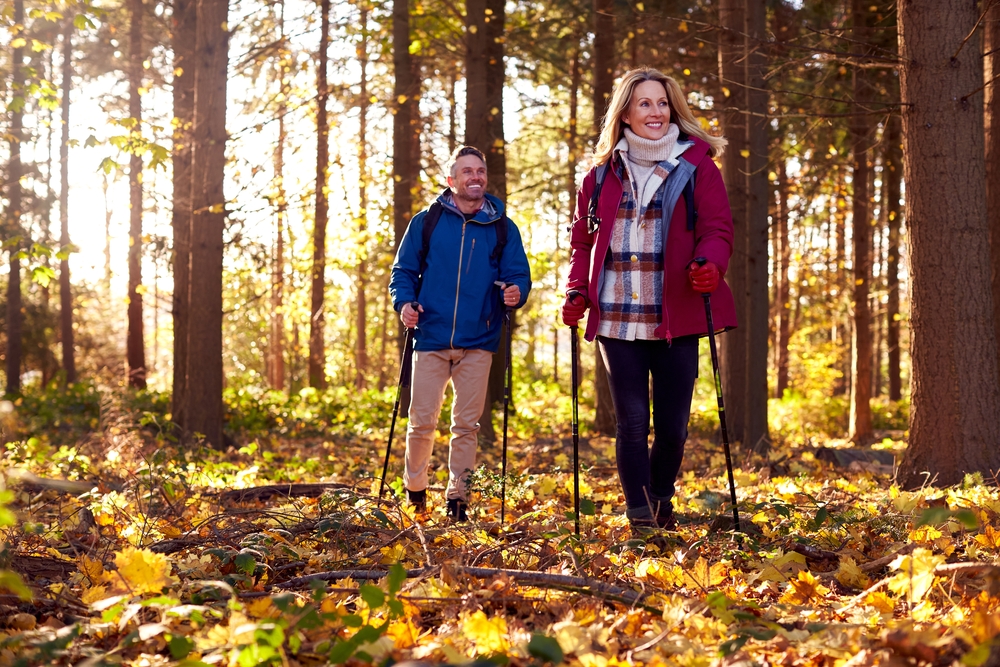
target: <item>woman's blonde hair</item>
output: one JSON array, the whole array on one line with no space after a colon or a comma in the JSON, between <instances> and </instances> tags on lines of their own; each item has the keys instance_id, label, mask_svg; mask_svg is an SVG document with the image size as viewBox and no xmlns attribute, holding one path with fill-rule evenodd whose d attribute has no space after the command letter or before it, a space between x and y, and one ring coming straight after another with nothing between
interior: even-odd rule
<instances>
[{"instance_id":1,"label":"woman's blonde hair","mask_svg":"<svg viewBox=\"0 0 1000 667\"><path fill-rule=\"evenodd\" d=\"M721 156L728 141L723 137L713 136L704 130L691 112L682 89L676 81L657 70L649 67L639 67L626 72L614 90L594 154L594 164L602 164L610 160L614 148L621 138L626 124L621 120L628 110L635 87L645 81L656 81L661 83L665 89L671 113L670 121L677 124L681 130L689 135L697 136L709 144L712 157Z\"/></svg>"}]
</instances>

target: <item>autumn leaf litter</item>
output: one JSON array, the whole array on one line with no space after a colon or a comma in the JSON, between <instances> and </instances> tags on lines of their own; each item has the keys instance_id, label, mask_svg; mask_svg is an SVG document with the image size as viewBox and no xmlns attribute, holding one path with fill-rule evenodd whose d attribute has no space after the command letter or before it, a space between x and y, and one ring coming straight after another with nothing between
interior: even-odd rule
<instances>
[{"instance_id":1,"label":"autumn leaf litter","mask_svg":"<svg viewBox=\"0 0 1000 667\"><path fill-rule=\"evenodd\" d=\"M706 439L691 441L675 500L680 530L635 541L622 514L623 499L614 469L613 440L593 437L584 444L581 486L588 514L582 517L580 539L573 536L571 450L568 437L511 441L505 526L499 526L498 447L483 449L471 496L471 522L453 525L443 514L445 441L438 439L427 516L418 516L398 498L401 445L391 464L395 490L380 503L376 497L384 441L357 439L259 441L227 453L153 445L136 437L114 460L99 461L100 441L73 450L37 443L8 445L8 466L30 469L42 478L93 479L95 490L75 496L59 489L13 485L9 498L18 522L6 530L6 561L32 590L32 602L3 595L5 626L0 663L28 662L221 665L359 663L415 659L456 664L482 659L519 664L561 663L598 667L619 664L820 664L839 665L988 663L1000 628L1000 576L993 564L1000 549L1000 500L995 483L971 477L958 488L899 491L887 475L837 470L815 459L808 447L776 446L769 458L742 462L736 474L744 534L731 533L722 449ZM226 491L285 484L288 490L236 503Z\"/></svg>"}]
</instances>

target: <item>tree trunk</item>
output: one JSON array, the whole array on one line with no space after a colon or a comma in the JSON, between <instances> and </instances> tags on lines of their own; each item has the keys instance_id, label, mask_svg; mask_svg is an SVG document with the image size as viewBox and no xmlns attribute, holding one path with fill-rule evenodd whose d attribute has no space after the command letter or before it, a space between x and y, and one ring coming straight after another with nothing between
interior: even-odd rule
<instances>
[{"instance_id":1,"label":"tree trunk","mask_svg":"<svg viewBox=\"0 0 1000 667\"><path fill-rule=\"evenodd\" d=\"M887 270L887 325L886 342L888 362L887 368L889 395L890 401L899 401L902 396L902 390L900 366L900 297L899 274L900 232L902 217L902 210L900 205L901 179L903 170L902 157L901 117L895 114L889 117L886 133L884 168L886 183L886 204L888 212Z\"/></svg>"},{"instance_id":2,"label":"tree trunk","mask_svg":"<svg viewBox=\"0 0 1000 667\"><path fill-rule=\"evenodd\" d=\"M225 127L228 56L228 2L217 0L197 0L197 32L192 169L192 217L190 243L189 306L186 428L189 433L202 433L211 445L221 448L223 419L222 307L223 239L226 212L223 187L227 136Z\"/></svg>"},{"instance_id":3,"label":"tree trunk","mask_svg":"<svg viewBox=\"0 0 1000 667\"><path fill-rule=\"evenodd\" d=\"M578 148L579 137L578 128L578 116L579 94L582 83L582 70L580 66L580 50L578 41L574 48L571 62L569 108L569 127L567 133L567 152L568 152L566 189L569 203L567 232L571 230L576 216L576 173L579 161ZM558 312L556 314L556 326L553 338L553 382L559 384L559 331L561 323ZM555 254L557 258L561 253L561 230L557 229L555 237L556 241ZM574 40L580 39L574 32ZM559 225L558 218L556 224Z\"/></svg>"},{"instance_id":4,"label":"tree trunk","mask_svg":"<svg viewBox=\"0 0 1000 667\"><path fill-rule=\"evenodd\" d=\"M614 75L614 65L617 61L615 34L614 0L593 0L594 20L594 34L593 45L594 55L593 110L593 141L595 145L600 132L603 119L613 91Z\"/></svg>"},{"instance_id":5,"label":"tree trunk","mask_svg":"<svg viewBox=\"0 0 1000 667\"><path fill-rule=\"evenodd\" d=\"M128 253L127 361L129 385L140 389L146 387L146 369L143 326L141 261L142 257L142 211L143 207L142 192L142 157L134 152L130 158L129 174L130 214L129 246ZM139 90L142 86L142 0L130 0L129 112L131 124L130 133L136 137L141 136L141 102Z\"/></svg>"},{"instance_id":6,"label":"tree trunk","mask_svg":"<svg viewBox=\"0 0 1000 667\"><path fill-rule=\"evenodd\" d=\"M907 219L912 274L912 382L910 438L897 478L907 489L919 486L930 477L939 487L959 483L965 474L978 471L986 475L1000 468L1000 385L992 301L985 184L983 106L971 94L983 85L982 57L976 4L954 0L913 0L899 5L901 78Z\"/></svg>"},{"instance_id":7,"label":"tree trunk","mask_svg":"<svg viewBox=\"0 0 1000 667\"><path fill-rule=\"evenodd\" d=\"M278 108L278 135L275 156L275 181L276 185L275 202L275 241L272 274L270 336L268 373L269 385L272 389L283 391L285 383L284 342L284 251L285 220L287 209L286 191L284 187L284 152L287 136L285 117L287 110L288 85L286 75L287 61L289 57L284 30L284 0L280 4L279 26L281 46L278 59L279 77L282 100Z\"/></svg>"},{"instance_id":8,"label":"tree trunk","mask_svg":"<svg viewBox=\"0 0 1000 667\"><path fill-rule=\"evenodd\" d=\"M613 90L614 76L614 64L617 60L615 30L614 0L594 0L594 77L592 90L593 122L592 142L596 143ZM607 373L599 348L595 343L595 418L594 429L596 433L613 434L616 428L616 422Z\"/></svg>"},{"instance_id":9,"label":"tree trunk","mask_svg":"<svg viewBox=\"0 0 1000 667\"><path fill-rule=\"evenodd\" d=\"M987 211L991 253L991 275L995 334L1000 345L1000 79L993 80L1000 75L1000 6L992 4L986 15L984 26L984 42L985 118L986 176ZM998 348L998 358L1000 358L1000 348Z\"/></svg>"},{"instance_id":10,"label":"tree trunk","mask_svg":"<svg viewBox=\"0 0 1000 667\"><path fill-rule=\"evenodd\" d=\"M62 133L60 147L60 165L61 185L59 202L60 210L60 245L64 253L70 241L68 224L69 220L68 207L69 177L68 169L69 149L70 95L72 84L72 43L73 25L71 20L66 19L64 23L63 37L62 88ZM72 297L68 256L64 255L60 262L60 324L62 355L62 367L64 374L64 382L68 385L76 382L76 369L75 364Z\"/></svg>"},{"instance_id":11,"label":"tree trunk","mask_svg":"<svg viewBox=\"0 0 1000 667\"><path fill-rule=\"evenodd\" d=\"M357 297L357 317L356 322L357 334L355 360L355 388L362 389L367 386L366 375L368 370L367 323L367 242L368 238L367 217L368 204L367 185L368 180L367 153L367 116L370 103L368 89L368 34L367 30L368 10L366 0L362 0L360 12L361 35L358 51L360 74L358 158L359 162L359 185L360 213L358 219L358 261L356 271Z\"/></svg>"},{"instance_id":12,"label":"tree trunk","mask_svg":"<svg viewBox=\"0 0 1000 667\"><path fill-rule=\"evenodd\" d=\"M853 265L853 293L852 362L849 437L857 444L868 444L873 437L871 407L872 353L871 313L869 307L870 286L872 277L871 240L872 229L869 207L869 169L868 160L871 129L870 118L862 113L867 108L871 95L866 72L862 67L855 67L853 72L854 80L855 114L851 118L850 126L853 160L852 197ZM867 5L860 0L852 0L853 37L858 48L868 51L869 31L867 27Z\"/></svg>"},{"instance_id":13,"label":"tree trunk","mask_svg":"<svg viewBox=\"0 0 1000 667\"><path fill-rule=\"evenodd\" d=\"M311 297L309 349L309 386L319 389L326 389L324 324L325 266L326 262L325 249L329 194L327 189L329 165L329 143L327 62L328 58L330 0L320 0L321 23L317 71L317 154L315 208L315 221L313 239L313 259L311 273Z\"/></svg>"},{"instance_id":14,"label":"tree trunk","mask_svg":"<svg viewBox=\"0 0 1000 667\"><path fill-rule=\"evenodd\" d=\"M417 75L414 59L409 50L411 41L408 0L393 0L393 58L394 68L393 115L393 171L394 249L398 249L399 243L413 214L414 193L417 187L419 168L418 156L414 149L417 143L414 139L415 135L419 136L419 102L420 84Z\"/></svg>"},{"instance_id":15,"label":"tree trunk","mask_svg":"<svg viewBox=\"0 0 1000 667\"><path fill-rule=\"evenodd\" d=\"M489 192L506 202L506 160L504 148L502 91L504 79L504 60L503 37L505 15L503 0L468 0L466 22L467 26L466 41L467 52L466 65L467 94L465 144L475 146L484 152L486 159ZM494 405L503 399L504 375L506 360L500 355L495 357L491 369L479 436L482 442L494 442L496 438L492 423L492 410Z\"/></svg>"},{"instance_id":16,"label":"tree trunk","mask_svg":"<svg viewBox=\"0 0 1000 667\"><path fill-rule=\"evenodd\" d=\"M409 6L408 0L393 0L393 61L394 65L393 152L393 208L394 248L397 250L413 212L414 200L419 187L420 160L419 154L420 118L419 112L420 82L415 60L410 51L411 40ZM397 358L402 358L404 328L398 318L386 320L385 327L391 320L397 323L396 336L398 351ZM409 393L401 396L401 414L406 415L408 411Z\"/></svg>"},{"instance_id":17,"label":"tree trunk","mask_svg":"<svg viewBox=\"0 0 1000 667\"><path fill-rule=\"evenodd\" d=\"M747 339L746 376L746 413L742 443L758 452L765 452L769 446L767 406L768 311L768 262L768 140L770 125L768 118L768 94L765 88L768 60L764 46L767 41L765 0L746 0L745 15L745 49L748 113L746 117L748 157L747 161L746 274L746 314L745 334Z\"/></svg>"},{"instance_id":18,"label":"tree trunk","mask_svg":"<svg viewBox=\"0 0 1000 667\"><path fill-rule=\"evenodd\" d=\"M111 257L111 230L112 212L108 196L109 182L107 174L102 174L102 189L105 213L104 237L105 241L104 252L104 268L103 285L105 293L110 297L111 287L111 283L113 275Z\"/></svg>"},{"instance_id":19,"label":"tree trunk","mask_svg":"<svg viewBox=\"0 0 1000 667\"><path fill-rule=\"evenodd\" d=\"M173 104L174 125L172 159L173 206L171 223L173 236L173 286L172 308L173 330L172 412L173 421L183 428L186 421L189 305L188 301L190 276L192 216L192 127L194 119L194 107L197 19L196 0L174 0L172 43L174 55ZM110 263L108 281L110 285Z\"/></svg>"},{"instance_id":20,"label":"tree trunk","mask_svg":"<svg viewBox=\"0 0 1000 667\"><path fill-rule=\"evenodd\" d=\"M789 267L791 256L788 221L788 181L787 166L783 158L777 166L777 194L778 192L776 231L776 261L777 305L778 321L777 330L776 397L781 399L788 388L789 341L791 332L789 319L791 314L789 275Z\"/></svg>"},{"instance_id":21,"label":"tree trunk","mask_svg":"<svg viewBox=\"0 0 1000 667\"><path fill-rule=\"evenodd\" d=\"M747 157L750 153L746 119L743 113L748 104L746 86L744 29L745 25L744 2L740 0L719 0L719 19L722 29L719 33L720 80L725 96L722 125L729 144L723 158L723 175L729 197L734 226L734 240L733 253L726 276L733 293L739 329L720 338L720 357L728 431L734 440L742 441L747 433L748 399L748 329L752 327L747 306L749 285L747 281L748 262L747 251L749 229L747 179L749 168Z\"/></svg>"},{"instance_id":22,"label":"tree trunk","mask_svg":"<svg viewBox=\"0 0 1000 667\"><path fill-rule=\"evenodd\" d=\"M5 228L7 238L20 237L24 232L21 222L23 193L20 181L24 172L21 160L21 143L23 136L23 105L25 98L25 73L22 65L24 52L23 46L13 49L12 92L16 99L20 97L21 103L12 108L9 132L9 160L7 172L7 191L8 205ZM23 351L23 323L20 260L18 256L24 241L9 247L9 268L6 321L7 328L6 373L6 393L11 395L21 393L21 367ZM13 20L19 35L24 33L24 0L15 0Z\"/></svg>"}]
</instances>

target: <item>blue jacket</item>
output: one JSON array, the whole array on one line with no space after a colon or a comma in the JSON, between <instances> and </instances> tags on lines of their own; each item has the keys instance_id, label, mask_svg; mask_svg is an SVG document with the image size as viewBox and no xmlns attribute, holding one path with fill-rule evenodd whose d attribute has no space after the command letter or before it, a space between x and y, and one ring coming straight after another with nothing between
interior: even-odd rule
<instances>
[{"instance_id":1,"label":"blue jacket","mask_svg":"<svg viewBox=\"0 0 1000 667\"><path fill-rule=\"evenodd\" d=\"M530 270L518 228L504 213L503 202L488 193L483 208L467 223L453 201L449 190L437 198L444 208L431 237L426 261L427 269L417 294L423 224L427 210L419 212L410 222L400 243L392 269L389 289L394 308L397 312L408 302L417 301L423 308L414 336L414 349L423 351L455 348L497 351L500 343L503 309L501 292L494 281L518 285L521 293L520 307L525 303L531 287ZM499 260L491 258L497 239L494 222L507 225L507 241Z\"/></svg>"}]
</instances>

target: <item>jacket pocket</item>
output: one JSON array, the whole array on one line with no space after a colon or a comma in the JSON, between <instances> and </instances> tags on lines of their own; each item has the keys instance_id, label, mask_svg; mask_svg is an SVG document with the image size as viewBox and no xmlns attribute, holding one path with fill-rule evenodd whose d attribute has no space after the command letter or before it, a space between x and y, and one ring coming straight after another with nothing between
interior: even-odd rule
<instances>
[{"instance_id":1,"label":"jacket pocket","mask_svg":"<svg viewBox=\"0 0 1000 667\"><path fill-rule=\"evenodd\" d=\"M474 252L476 243L476 239L474 237L471 242L471 246L470 250L466 269L465 273L468 274L471 269Z\"/></svg>"}]
</instances>

